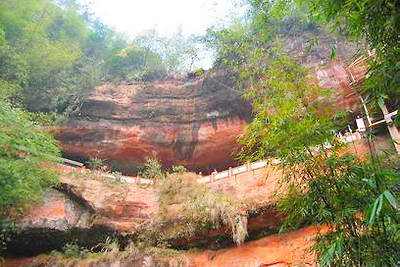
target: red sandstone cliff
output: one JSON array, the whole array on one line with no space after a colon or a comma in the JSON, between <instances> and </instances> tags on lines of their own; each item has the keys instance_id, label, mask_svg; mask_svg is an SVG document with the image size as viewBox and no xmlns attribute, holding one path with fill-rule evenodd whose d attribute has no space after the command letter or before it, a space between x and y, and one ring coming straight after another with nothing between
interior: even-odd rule
<instances>
[{"instance_id":1,"label":"red sandstone cliff","mask_svg":"<svg viewBox=\"0 0 400 267\"><path fill-rule=\"evenodd\" d=\"M98 243L105 236L117 236L123 234L133 235L141 231L142 226L151 223L153 218L157 216L159 205L157 188L149 185L146 186L117 180L108 174L81 169L76 169L64 166L60 168L60 186L47 192L43 202L34 206L18 220L19 233L8 245L8 251L14 255L32 255L54 249L61 249L64 243L78 241L80 245L92 246ZM243 207L256 211L256 214L250 214L247 227L250 233L276 228L282 217L274 208L274 193L278 186L278 181L281 174L279 170L271 167L267 167L249 173L245 173L208 184L212 190L224 193L239 200L243 203L248 203ZM230 236L229 228L220 227L203 232L189 239L172 241L179 245L186 245L200 241L212 243L217 236Z\"/></svg>"},{"instance_id":2,"label":"red sandstone cliff","mask_svg":"<svg viewBox=\"0 0 400 267\"><path fill-rule=\"evenodd\" d=\"M157 213L159 208L158 192L156 187L139 185L132 183L136 178L126 178L118 180L118 176L113 176L100 172L94 172L84 169L76 169L66 166L59 168L61 176L61 183L59 187L46 193L44 201L34 206L19 219L17 225L19 230L17 235L8 244L8 252L15 256L27 256L62 248L65 243L76 242L82 246L90 247L104 241L105 237L114 237L133 236L140 231L142 225L149 224ZM246 243L238 247L216 251L206 251L201 253L188 255L189 259L187 266L242 266L233 264L236 256L241 260L236 263L256 263L260 266L266 265L287 266L302 264L314 266L314 255L308 250L313 242L313 237L318 229L312 227L283 235L272 235L259 240ZM247 228L250 234L254 237L263 232L276 230L282 218L275 208L276 198L275 192L280 189L279 181L282 174L278 166L269 166L218 180L207 184L213 191L222 192L243 202L249 214ZM230 236L230 231L220 226L213 229L203 231L189 238L178 240L173 240L177 246L192 244L201 242L209 247L217 238ZM355 151L360 155L368 154L368 146L362 142L358 142L348 148L353 152ZM376 141L376 148L386 148L388 140L382 139ZM125 179L133 179L129 183ZM129 262L124 265L129 267Z\"/></svg>"},{"instance_id":3,"label":"red sandstone cliff","mask_svg":"<svg viewBox=\"0 0 400 267\"><path fill-rule=\"evenodd\" d=\"M116 169L128 174L135 173L138 166L142 165L147 157L156 157L161 160L164 166L183 165L191 170L206 172L225 169L236 164L233 155L238 146L236 141L251 117L251 106L243 101L233 75L227 72L211 70L203 77L192 79L172 79L147 83L119 84L105 84L97 88L84 99L81 106L65 125L55 131L66 156L83 161L96 157L104 159ZM353 78L359 79L363 77L366 71L365 65L348 67L358 49L357 45L348 42L344 39L330 36L319 29L307 29L291 32L289 28L287 32L282 32L285 51L298 62L312 69L321 86L327 88L332 88L339 107L352 111L358 107L358 97L352 89ZM335 47L336 59L332 61L331 57L332 47ZM313 44L317 38L319 44Z\"/></svg>"},{"instance_id":4,"label":"red sandstone cliff","mask_svg":"<svg viewBox=\"0 0 400 267\"><path fill-rule=\"evenodd\" d=\"M233 77L226 77L227 73L222 72L193 80L171 80L154 82L149 84L140 83L120 85L106 84L97 88L84 101L78 112L62 127L54 131L66 156L83 161L95 157L104 159L116 169L129 174L135 173L138 167L143 164L148 157L156 157L167 167L174 165L183 165L192 170L206 172L225 169L236 164L233 155L238 147L237 139L243 132L251 115L250 105L242 100L239 92L234 89ZM351 87L353 73L365 73L365 66L349 69L343 61L334 61L323 67L315 67L315 73L320 85L325 88L332 88L338 107L354 112L359 105L358 96Z\"/></svg>"},{"instance_id":5,"label":"red sandstone cliff","mask_svg":"<svg viewBox=\"0 0 400 267\"><path fill-rule=\"evenodd\" d=\"M149 157L157 157L165 166L178 165L184 165L190 169L203 171L226 168L235 164L232 153L237 146L236 139L242 132L250 116L250 105L245 103L238 92L234 90L235 86L233 77L224 72L220 72L203 78L188 80L170 80L154 82L149 84L141 83L120 85L106 84L98 88L86 98L77 114L64 126L56 131L56 136L61 143L64 152L67 156L77 159L87 159L93 157L103 158L117 169L121 170L125 173L132 173Z\"/></svg>"},{"instance_id":6,"label":"red sandstone cliff","mask_svg":"<svg viewBox=\"0 0 400 267\"><path fill-rule=\"evenodd\" d=\"M180 256L179 264L175 259L165 259L160 262L158 260L148 256L138 256L135 261L124 260L115 260L101 262L96 265L89 260L82 260L68 266L80 267L84 266L123 267L138 266L136 267L159 266L172 267L176 266L189 267L243 267L247 266L256 267L266 266L275 267L304 266L317 266L316 261L316 256L311 250L316 235L327 231L326 227L308 227L285 234L277 234L268 236L255 241L252 241L238 247L213 251L209 250L196 253L184 254ZM27 258L23 259L10 259L6 260L4 267L31 266L42 266L40 259L32 258Z\"/></svg>"}]
</instances>

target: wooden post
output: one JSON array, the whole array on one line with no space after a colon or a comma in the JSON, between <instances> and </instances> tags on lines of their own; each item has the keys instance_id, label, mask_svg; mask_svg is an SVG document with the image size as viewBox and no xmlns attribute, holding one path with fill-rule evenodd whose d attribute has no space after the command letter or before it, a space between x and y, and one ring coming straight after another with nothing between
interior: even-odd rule
<instances>
[{"instance_id":1,"label":"wooden post","mask_svg":"<svg viewBox=\"0 0 400 267\"><path fill-rule=\"evenodd\" d=\"M389 113L385 104L381 104L379 105L383 113L389 132L394 144L396 150L399 155L400 153L400 134L397 128L393 123L391 116Z\"/></svg>"},{"instance_id":2,"label":"wooden post","mask_svg":"<svg viewBox=\"0 0 400 267\"><path fill-rule=\"evenodd\" d=\"M360 98L364 109L364 111L366 115L368 123L369 128L370 127L372 123L372 121L369 115L369 111L368 110L365 102L363 98L362 97L361 95Z\"/></svg>"}]
</instances>

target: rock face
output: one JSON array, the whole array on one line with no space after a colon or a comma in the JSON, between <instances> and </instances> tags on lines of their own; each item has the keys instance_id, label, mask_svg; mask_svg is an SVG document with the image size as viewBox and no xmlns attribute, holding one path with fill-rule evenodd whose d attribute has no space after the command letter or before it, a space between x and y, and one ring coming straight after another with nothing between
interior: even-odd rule
<instances>
[{"instance_id":1,"label":"rock face","mask_svg":"<svg viewBox=\"0 0 400 267\"><path fill-rule=\"evenodd\" d=\"M309 227L285 234L281 234L271 235L258 240L249 242L241 246L229 249L214 251L206 251L200 254L194 255L190 258L191 264L188 265L193 267L202 266L206 267L217 266L271 266L275 267L298 266L317 266L315 256L310 250L314 243L314 239L318 233L322 233L328 231L327 227L320 228L318 227Z\"/></svg>"},{"instance_id":2,"label":"rock face","mask_svg":"<svg viewBox=\"0 0 400 267\"><path fill-rule=\"evenodd\" d=\"M98 88L85 99L78 113L63 127L56 131L56 137L61 143L64 153L69 157L83 160L96 157L105 159L116 168L128 174L136 171L137 167L145 162L147 157L157 157L167 167L174 165L183 165L191 169L205 172L215 169L223 169L236 164L231 154L237 147L236 139L242 132L250 116L250 105L244 102L238 92L234 90L235 86L232 76L224 72L219 72L202 78L192 79L159 81L148 84L141 83L118 85L106 84Z\"/></svg>"},{"instance_id":3,"label":"rock face","mask_svg":"<svg viewBox=\"0 0 400 267\"><path fill-rule=\"evenodd\" d=\"M238 267L249 266L253 267L264 266L282 267L295 266L317 266L315 254L309 251L314 243L314 239L318 233L323 233L327 231L327 227L308 227L285 234L278 234L265 237L256 241L252 241L238 247L213 251L209 250L203 252L191 254L185 254L181 256L179 261L172 259L171 260L165 259L161 261L148 256L141 256L137 261L128 261L114 260L97 263L97 264L82 260L68 266L100 266L109 267L113 266L124 267L132 266L143 267L161 266L204 267ZM10 260L6 260L5 267L24 266L41 266L35 258L26 258L28 259Z\"/></svg>"},{"instance_id":4,"label":"rock face","mask_svg":"<svg viewBox=\"0 0 400 267\"><path fill-rule=\"evenodd\" d=\"M210 71L203 77L191 79L174 79L144 83L122 84L103 84L85 98L81 106L65 125L55 131L66 157L83 161L93 158L101 158L118 170L126 174L135 174L148 157L157 157L166 168L175 165L185 165L189 170L209 173L215 169L220 170L236 165L233 155L238 148L237 139L243 132L251 116L251 106L243 101L235 83L233 75L223 71ZM312 69L320 85L325 88L332 88L338 107L351 111L357 110L359 102L358 95L352 90L353 76L359 79L364 76L366 70L365 66L357 66L347 67L357 49L355 45L342 40L333 38L317 30L306 30L296 34L284 36L285 51L302 64ZM336 47L336 60L331 60L332 47ZM319 38L319 45L309 46L315 38Z\"/></svg>"},{"instance_id":5,"label":"rock face","mask_svg":"<svg viewBox=\"0 0 400 267\"><path fill-rule=\"evenodd\" d=\"M159 209L157 188L150 185L135 184L136 178L112 176L105 173L60 166L61 183L58 188L47 192L43 202L34 206L19 219L17 226L20 231L8 245L9 254L15 256L28 256L56 249L60 249L67 243L75 242L81 246L91 247L104 241L107 237L116 238L123 242L125 237L133 237L141 230L141 226L151 223ZM243 207L248 213L247 227L250 239L275 231L282 220L284 215L278 213L275 207L277 195L275 193L285 190L279 182L282 173L278 166L269 166L249 171L222 179L207 183L210 188L218 192L222 192L246 203ZM312 242L316 227L283 235L273 235L257 241L248 242L236 248L214 252L209 251L201 254L195 254L189 263L196 264L188 266L236 266L231 265L235 255L240 255L242 261L251 263L255 260L261 264L290 264L312 263L314 258L306 250ZM221 226L210 230L206 230L189 238L173 240L176 247L183 247L198 244L204 245L208 248L221 237L229 241L230 230ZM348 152L356 152L361 155L368 154L368 145L362 142L356 142ZM388 144L385 138L374 143L376 148L387 149ZM306 261L302 262L303 256Z\"/></svg>"},{"instance_id":6,"label":"rock face","mask_svg":"<svg viewBox=\"0 0 400 267\"><path fill-rule=\"evenodd\" d=\"M19 231L13 240L7 245L9 255L35 255L39 253L56 249L61 249L66 243L77 242L82 246L89 247L104 241L106 237L116 237L124 232L134 232L141 223L148 221L157 210L157 196L155 190L148 188L144 188L138 185L129 185L108 177L105 173L89 171L85 169L76 169L59 165L60 177L60 184L57 189L52 189L45 193L43 202L35 205L18 220L17 226Z\"/></svg>"},{"instance_id":7,"label":"rock face","mask_svg":"<svg viewBox=\"0 0 400 267\"><path fill-rule=\"evenodd\" d=\"M132 182L118 180L118 176L113 176L100 172L93 172L86 169L77 169L70 167L60 166L58 169L60 173L60 184L57 189L53 189L46 193L43 203L35 205L18 220L19 233L8 245L9 254L27 256L55 249L61 249L65 243L77 242L83 246L93 246L104 241L105 236L117 237L123 240L126 233L131 236L138 233L143 225L151 223L153 218L157 216L159 205L157 188L150 185L134 184L135 178L131 178ZM248 226L249 233L257 233L261 231L275 229L283 217L274 208L275 201L273 194L278 185L277 180L281 172L268 168L263 168L250 173L246 173L207 184L211 189L234 197L249 204L249 209L257 210L257 213L249 215ZM190 239L172 241L178 246L185 246L196 243L207 244L222 236L230 236L230 230L220 227L215 229L207 230Z\"/></svg>"}]
</instances>

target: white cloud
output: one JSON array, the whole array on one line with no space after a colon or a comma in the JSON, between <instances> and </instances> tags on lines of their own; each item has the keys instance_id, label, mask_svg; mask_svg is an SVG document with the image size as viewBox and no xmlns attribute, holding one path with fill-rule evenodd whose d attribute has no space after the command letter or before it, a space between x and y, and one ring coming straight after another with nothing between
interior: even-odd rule
<instances>
[{"instance_id":1,"label":"white cloud","mask_svg":"<svg viewBox=\"0 0 400 267\"><path fill-rule=\"evenodd\" d=\"M184 34L199 34L204 33L206 29L216 23L223 23L228 21L232 14L239 14L243 10L234 5L235 0L83 0L84 3L88 4L94 12L96 16L100 17L103 21L117 30L126 33L131 36L153 28L162 34L169 35L181 28Z\"/></svg>"},{"instance_id":2,"label":"white cloud","mask_svg":"<svg viewBox=\"0 0 400 267\"><path fill-rule=\"evenodd\" d=\"M228 24L233 17L242 15L244 12L244 8L234 4L242 0L80 0L84 3L94 12L95 16L100 18L104 22L118 31L126 34L131 37L139 34L151 29L155 29L160 35L168 36L181 30L184 35L197 34L204 34L208 28L214 25ZM204 51L204 58L201 59L201 65L206 68L210 67L212 60L212 56Z\"/></svg>"}]
</instances>

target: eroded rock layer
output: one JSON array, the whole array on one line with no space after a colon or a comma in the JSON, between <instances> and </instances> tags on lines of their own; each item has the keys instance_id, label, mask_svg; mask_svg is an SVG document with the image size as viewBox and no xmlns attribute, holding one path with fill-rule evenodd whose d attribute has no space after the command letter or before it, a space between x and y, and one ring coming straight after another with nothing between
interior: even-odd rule
<instances>
[{"instance_id":1,"label":"eroded rock layer","mask_svg":"<svg viewBox=\"0 0 400 267\"><path fill-rule=\"evenodd\" d=\"M174 165L183 165L192 170L207 171L215 169L223 169L236 164L231 155L237 146L236 139L242 132L250 116L250 106L242 100L240 94L236 91L233 77L224 72L208 75L202 78L187 80L168 80L155 82L147 84L141 83L118 85L106 84L98 88L85 99L80 109L66 125L56 131L56 135L62 146L64 152L68 157L84 160L96 157L105 159L116 168L126 173L135 172L136 167L144 163L147 157L157 157L167 167Z\"/></svg>"},{"instance_id":2,"label":"eroded rock layer","mask_svg":"<svg viewBox=\"0 0 400 267\"><path fill-rule=\"evenodd\" d=\"M115 169L127 174L134 174L148 157L157 157L166 168L175 165L185 165L189 170L209 173L215 169L221 170L238 164L233 156L238 149L237 138L242 134L251 116L251 106L242 99L233 75L223 71L210 71L204 76L191 79L172 79L148 83L114 84L105 84L97 88L83 100L82 105L64 126L54 131L61 145L66 157L82 161L86 161L92 158L102 158ZM359 97L352 87L366 75L366 64L355 64L350 65L355 48L352 44L326 37L321 39L319 45L308 52L305 44L317 35L313 33L287 38L286 51L300 63L311 68L320 86L333 89L332 97L337 103L338 108L352 112L359 108ZM337 59L330 60L331 47L333 43L337 44Z\"/></svg>"},{"instance_id":3,"label":"eroded rock layer","mask_svg":"<svg viewBox=\"0 0 400 267\"><path fill-rule=\"evenodd\" d=\"M117 176L97 171L93 172L83 168L78 169L59 165L60 179L60 185L55 189L47 191L43 202L33 206L17 220L18 233L7 245L9 254L15 256L28 256L56 249L61 249L65 244L73 242L86 247L91 247L102 242L107 237L122 239L122 244L125 237L133 237L139 233L158 216L159 206L159 193L156 186L145 184L136 184L134 177L125 177L133 181L119 181ZM261 231L268 230L274 231L283 217L275 209L274 191L278 188L278 178L282 175L280 171L268 167L207 184L211 190L223 193L235 198L246 204L243 208L249 211L247 227L250 234L257 234ZM171 242L178 247L186 247L211 244L220 237L225 237L228 241L231 234L230 229L222 225L217 227L205 230L189 238L180 239L175 237ZM177 219L172 216L169 225L173 227L172 222ZM169 232L169 227L165 226L165 230ZM172 208L179 204L175 203Z\"/></svg>"},{"instance_id":4,"label":"eroded rock layer","mask_svg":"<svg viewBox=\"0 0 400 267\"><path fill-rule=\"evenodd\" d=\"M290 266L318 266L316 262L316 256L311 250L315 237L319 234L328 231L328 227L307 227L285 234L278 234L265 237L256 241L252 241L238 247L213 251L209 250L201 252L189 254L182 254L179 260L173 259L166 259L160 260L150 256L139 256L134 260L116 260L118 259L104 261L94 264L87 260L83 260L72 263L68 266L101 266L108 267L115 266L122 267L135 266L139 267L158 266L162 266L203 267L232 267L255 266L287 267ZM5 267L26 266L42 266L40 259L30 258L14 260L8 259L5 263Z\"/></svg>"}]
</instances>

